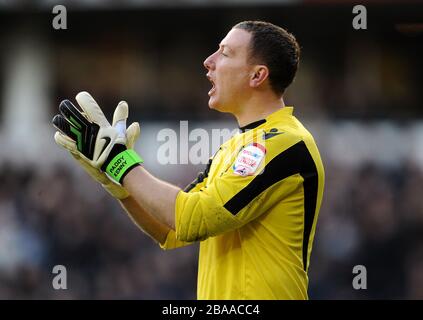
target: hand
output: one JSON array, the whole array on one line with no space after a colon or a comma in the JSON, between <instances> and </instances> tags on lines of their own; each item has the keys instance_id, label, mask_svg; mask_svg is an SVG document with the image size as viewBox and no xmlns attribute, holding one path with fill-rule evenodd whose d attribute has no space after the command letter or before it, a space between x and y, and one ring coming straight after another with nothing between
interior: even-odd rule
<instances>
[{"instance_id":1,"label":"hand","mask_svg":"<svg viewBox=\"0 0 423 320\"><path fill-rule=\"evenodd\" d=\"M75 97L83 112L79 111L69 100L65 100L60 104L59 108L61 115L56 115L53 119L53 124L60 131L55 133L55 139L58 144L70 151L74 157L94 179L105 185L106 190L109 185L115 191L111 184L104 179L108 177L115 182L120 183L125 173L135 166L144 161L131 149L139 135L139 127L138 123L133 123L126 131L126 120L128 116L128 107L127 103L123 101L119 103L114 113L113 120L113 125L110 125L100 108L93 98L86 92L81 92ZM100 170L107 173L106 177Z\"/></svg>"},{"instance_id":2,"label":"hand","mask_svg":"<svg viewBox=\"0 0 423 320\"><path fill-rule=\"evenodd\" d=\"M79 156L77 148L75 142L65 135L57 131L54 136L56 143L60 146L68 150L73 157L82 167L93 179L101 184L105 190L115 198L121 200L125 199L129 197L129 193L121 186L113 182L109 179L105 173L98 169L90 165L90 163L82 157ZM140 127L137 121L130 125L126 131L127 143L127 147L131 149L134 147L135 143L138 138L140 134Z\"/></svg>"}]
</instances>

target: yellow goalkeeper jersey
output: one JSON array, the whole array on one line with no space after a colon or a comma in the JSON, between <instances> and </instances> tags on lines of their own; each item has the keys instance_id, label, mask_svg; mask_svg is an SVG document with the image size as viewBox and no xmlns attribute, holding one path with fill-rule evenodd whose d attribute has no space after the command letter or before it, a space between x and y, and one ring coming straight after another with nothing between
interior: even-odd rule
<instances>
[{"instance_id":1,"label":"yellow goalkeeper jersey","mask_svg":"<svg viewBox=\"0 0 423 320\"><path fill-rule=\"evenodd\" d=\"M317 146L312 136L293 114L293 107L284 107L264 119L241 128L241 132L223 144L210 161L206 171L184 191L180 191L176 199L175 218L175 232L170 232L163 248L174 248L196 241L201 241L200 246L197 295L198 299L307 299L308 278L307 274L318 215L322 200L324 185L324 170Z\"/></svg>"}]
</instances>

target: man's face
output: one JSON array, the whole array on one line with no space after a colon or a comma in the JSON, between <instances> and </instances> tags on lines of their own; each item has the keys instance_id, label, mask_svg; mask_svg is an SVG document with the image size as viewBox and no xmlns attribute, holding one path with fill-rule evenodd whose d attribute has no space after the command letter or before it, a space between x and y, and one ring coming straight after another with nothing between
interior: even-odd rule
<instances>
[{"instance_id":1,"label":"man's face","mask_svg":"<svg viewBox=\"0 0 423 320\"><path fill-rule=\"evenodd\" d=\"M252 68L248 61L248 50L251 37L250 33L241 29L232 29L221 42L217 51L211 55L204 61L204 65L208 71L207 77L212 83L212 88L208 93L209 97L209 107L224 112L236 112L241 108L244 101L248 98L251 91L249 84Z\"/></svg>"}]
</instances>

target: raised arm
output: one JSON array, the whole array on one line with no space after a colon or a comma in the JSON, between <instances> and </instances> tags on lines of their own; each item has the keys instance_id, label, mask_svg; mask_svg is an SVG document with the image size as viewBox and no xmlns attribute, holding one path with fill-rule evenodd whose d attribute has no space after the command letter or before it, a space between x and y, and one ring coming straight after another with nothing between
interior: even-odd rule
<instances>
[{"instance_id":1,"label":"raised arm","mask_svg":"<svg viewBox=\"0 0 423 320\"><path fill-rule=\"evenodd\" d=\"M169 227L151 215L139 205L137 201L135 201L133 197L130 196L126 198L119 201L121 205L125 210L131 219L140 229L154 240L161 245L164 245L169 232L171 231Z\"/></svg>"}]
</instances>

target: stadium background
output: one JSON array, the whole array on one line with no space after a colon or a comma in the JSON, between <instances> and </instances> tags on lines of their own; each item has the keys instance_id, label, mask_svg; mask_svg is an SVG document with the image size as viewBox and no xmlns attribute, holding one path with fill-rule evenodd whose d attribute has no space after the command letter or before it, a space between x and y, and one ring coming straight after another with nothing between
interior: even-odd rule
<instances>
[{"instance_id":1,"label":"stadium background","mask_svg":"<svg viewBox=\"0 0 423 320\"><path fill-rule=\"evenodd\" d=\"M236 128L236 123L230 116L207 110L207 92L210 87L201 62L213 51L232 25L246 19L263 19L281 25L295 34L303 49L302 61L296 81L287 92L286 103L294 105L296 114L312 131L320 148L326 171L326 187L310 269L310 298L315 299L423 299L423 293L423 80L423 39L418 30L423 22L423 6L417 1L362 1L358 3L347 1L141 1L63 1L67 9L67 30L53 30L51 10L56 1L2 1L0 7L0 299L195 299L198 246L164 252L133 225L118 204L86 175L53 140L54 130L49 122L63 98L73 98L81 89L91 92L110 117L119 99L128 100L131 120L141 122L141 138L136 148L146 160L146 167L159 177L183 187L193 179L203 165L161 165L157 158L157 133L164 128L174 128L178 133L180 121L188 120L190 130L197 128ZM66 265L68 273L68 290L54 290L51 286L53 265ZM354 30L352 8L356 3L367 6L368 30ZM363 265L367 267L368 289L356 291L352 287L354 265Z\"/></svg>"}]
</instances>

